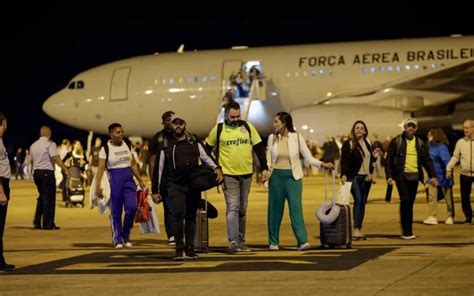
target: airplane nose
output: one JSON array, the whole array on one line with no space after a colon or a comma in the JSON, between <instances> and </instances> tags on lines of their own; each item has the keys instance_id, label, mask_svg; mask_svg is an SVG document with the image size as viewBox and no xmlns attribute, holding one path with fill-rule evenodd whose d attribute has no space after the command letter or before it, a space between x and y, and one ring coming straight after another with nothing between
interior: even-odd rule
<instances>
[{"instance_id":1,"label":"airplane nose","mask_svg":"<svg viewBox=\"0 0 474 296\"><path fill-rule=\"evenodd\" d=\"M62 121L63 121L62 117L64 114L65 101L63 95L62 97L61 92L57 92L59 93L54 94L51 96L43 103L42 108L45 113L49 116L57 120Z\"/></svg>"}]
</instances>

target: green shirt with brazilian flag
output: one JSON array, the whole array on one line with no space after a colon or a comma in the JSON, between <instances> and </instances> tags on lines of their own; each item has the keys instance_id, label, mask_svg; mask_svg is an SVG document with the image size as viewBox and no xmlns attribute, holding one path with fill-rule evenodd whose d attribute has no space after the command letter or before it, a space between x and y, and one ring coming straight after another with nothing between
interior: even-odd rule
<instances>
[{"instance_id":1,"label":"green shirt with brazilian flag","mask_svg":"<svg viewBox=\"0 0 474 296\"><path fill-rule=\"evenodd\" d=\"M251 132L251 139L247 130L243 125L235 126L230 126L224 123L222 127L222 131L220 135L219 152L219 163L221 166L224 174L229 175L244 175L253 173L253 161L252 152L253 146L261 142L261 139L255 127L249 122L247 122ZM207 143L212 146L217 146L217 124L211 131L207 139Z\"/></svg>"}]
</instances>

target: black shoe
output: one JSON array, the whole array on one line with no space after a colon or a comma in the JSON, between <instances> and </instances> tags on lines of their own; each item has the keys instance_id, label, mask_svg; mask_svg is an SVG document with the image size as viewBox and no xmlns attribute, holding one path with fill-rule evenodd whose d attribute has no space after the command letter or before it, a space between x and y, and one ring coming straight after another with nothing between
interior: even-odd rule
<instances>
[{"instance_id":1,"label":"black shoe","mask_svg":"<svg viewBox=\"0 0 474 296\"><path fill-rule=\"evenodd\" d=\"M15 265L8 264L6 263L2 263L4 264L0 264L0 270L2 270L8 272L13 271L15 269Z\"/></svg>"},{"instance_id":2,"label":"black shoe","mask_svg":"<svg viewBox=\"0 0 474 296\"><path fill-rule=\"evenodd\" d=\"M43 228L39 225L34 225L34 229L41 229Z\"/></svg>"},{"instance_id":3,"label":"black shoe","mask_svg":"<svg viewBox=\"0 0 474 296\"><path fill-rule=\"evenodd\" d=\"M198 259L199 257L196 253L194 249L195 248L187 248L185 251L185 253L187 257L187 258L192 259Z\"/></svg>"},{"instance_id":4,"label":"black shoe","mask_svg":"<svg viewBox=\"0 0 474 296\"><path fill-rule=\"evenodd\" d=\"M58 230L61 228L58 226L54 225L53 227L49 228L44 228L42 229L49 230Z\"/></svg>"},{"instance_id":5,"label":"black shoe","mask_svg":"<svg viewBox=\"0 0 474 296\"><path fill-rule=\"evenodd\" d=\"M176 250L175 256L173 258L174 261L180 261L184 260L183 250Z\"/></svg>"},{"instance_id":6,"label":"black shoe","mask_svg":"<svg viewBox=\"0 0 474 296\"><path fill-rule=\"evenodd\" d=\"M471 224L472 222L472 218L466 218L465 223L466 224Z\"/></svg>"}]
</instances>

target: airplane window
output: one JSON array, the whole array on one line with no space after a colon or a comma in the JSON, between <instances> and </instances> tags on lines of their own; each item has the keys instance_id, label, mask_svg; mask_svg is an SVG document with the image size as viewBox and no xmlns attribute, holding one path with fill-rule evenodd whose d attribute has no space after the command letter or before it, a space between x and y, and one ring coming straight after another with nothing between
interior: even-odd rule
<instances>
[{"instance_id":1,"label":"airplane window","mask_svg":"<svg viewBox=\"0 0 474 296\"><path fill-rule=\"evenodd\" d=\"M324 70L322 69L320 69L319 73L320 71L320 75L324 75Z\"/></svg>"},{"instance_id":2,"label":"airplane window","mask_svg":"<svg viewBox=\"0 0 474 296\"><path fill-rule=\"evenodd\" d=\"M406 71L410 71L410 67L411 69L410 65L405 65L405 67Z\"/></svg>"},{"instance_id":3,"label":"airplane window","mask_svg":"<svg viewBox=\"0 0 474 296\"><path fill-rule=\"evenodd\" d=\"M440 66L443 67L446 65L443 63L441 63Z\"/></svg>"},{"instance_id":4,"label":"airplane window","mask_svg":"<svg viewBox=\"0 0 474 296\"><path fill-rule=\"evenodd\" d=\"M435 64L431 64L431 69L434 69L432 70L436 69L436 65Z\"/></svg>"},{"instance_id":5,"label":"airplane window","mask_svg":"<svg viewBox=\"0 0 474 296\"><path fill-rule=\"evenodd\" d=\"M417 71L419 70L419 65L417 64L416 63L413 67L414 70Z\"/></svg>"},{"instance_id":6,"label":"airplane window","mask_svg":"<svg viewBox=\"0 0 474 296\"><path fill-rule=\"evenodd\" d=\"M380 66L379 71L383 73L384 71L384 66Z\"/></svg>"},{"instance_id":7,"label":"airplane window","mask_svg":"<svg viewBox=\"0 0 474 296\"><path fill-rule=\"evenodd\" d=\"M288 78L291 77L291 73L289 72L287 72L286 75Z\"/></svg>"},{"instance_id":8,"label":"airplane window","mask_svg":"<svg viewBox=\"0 0 474 296\"><path fill-rule=\"evenodd\" d=\"M376 68L375 67L371 67L371 73L375 73L376 72Z\"/></svg>"},{"instance_id":9,"label":"airplane window","mask_svg":"<svg viewBox=\"0 0 474 296\"><path fill-rule=\"evenodd\" d=\"M194 82L199 82L199 77L195 76L194 78Z\"/></svg>"},{"instance_id":10,"label":"airplane window","mask_svg":"<svg viewBox=\"0 0 474 296\"><path fill-rule=\"evenodd\" d=\"M162 84L166 84L167 81L164 77L162 80Z\"/></svg>"},{"instance_id":11,"label":"airplane window","mask_svg":"<svg viewBox=\"0 0 474 296\"><path fill-rule=\"evenodd\" d=\"M178 80L179 83L182 83L183 82L183 78L180 77Z\"/></svg>"},{"instance_id":12,"label":"airplane window","mask_svg":"<svg viewBox=\"0 0 474 296\"><path fill-rule=\"evenodd\" d=\"M397 72L400 72L401 70L401 66L398 65L396 68Z\"/></svg>"},{"instance_id":13,"label":"airplane window","mask_svg":"<svg viewBox=\"0 0 474 296\"><path fill-rule=\"evenodd\" d=\"M84 87L84 82L80 80L81 81L77 81L76 89L83 89Z\"/></svg>"},{"instance_id":14,"label":"airplane window","mask_svg":"<svg viewBox=\"0 0 474 296\"><path fill-rule=\"evenodd\" d=\"M425 65L422 66L423 70L427 70L427 66Z\"/></svg>"},{"instance_id":15,"label":"airplane window","mask_svg":"<svg viewBox=\"0 0 474 296\"><path fill-rule=\"evenodd\" d=\"M308 72L306 71L305 72L304 70L303 75L305 78L308 74Z\"/></svg>"},{"instance_id":16,"label":"airplane window","mask_svg":"<svg viewBox=\"0 0 474 296\"><path fill-rule=\"evenodd\" d=\"M295 72L295 76L294 74L295 77L299 77L299 72Z\"/></svg>"},{"instance_id":17,"label":"airplane window","mask_svg":"<svg viewBox=\"0 0 474 296\"><path fill-rule=\"evenodd\" d=\"M173 84L175 81L175 79L174 78L170 78L169 80L169 84Z\"/></svg>"},{"instance_id":18,"label":"airplane window","mask_svg":"<svg viewBox=\"0 0 474 296\"><path fill-rule=\"evenodd\" d=\"M329 71L328 69L328 74L331 75L333 74L333 70L331 68Z\"/></svg>"},{"instance_id":19,"label":"airplane window","mask_svg":"<svg viewBox=\"0 0 474 296\"><path fill-rule=\"evenodd\" d=\"M191 77L187 77L186 80L188 83L192 83L193 82L193 78Z\"/></svg>"},{"instance_id":20,"label":"airplane window","mask_svg":"<svg viewBox=\"0 0 474 296\"><path fill-rule=\"evenodd\" d=\"M388 66L387 69L388 72L392 72L393 71L393 67L392 66Z\"/></svg>"},{"instance_id":21,"label":"airplane window","mask_svg":"<svg viewBox=\"0 0 474 296\"><path fill-rule=\"evenodd\" d=\"M207 82L207 76L203 76L202 78L202 82Z\"/></svg>"},{"instance_id":22,"label":"airplane window","mask_svg":"<svg viewBox=\"0 0 474 296\"><path fill-rule=\"evenodd\" d=\"M75 89L76 82L74 81L72 82L68 85L68 89Z\"/></svg>"},{"instance_id":23,"label":"airplane window","mask_svg":"<svg viewBox=\"0 0 474 296\"><path fill-rule=\"evenodd\" d=\"M210 78L211 81L215 81L216 79L216 75L211 75Z\"/></svg>"},{"instance_id":24,"label":"airplane window","mask_svg":"<svg viewBox=\"0 0 474 296\"><path fill-rule=\"evenodd\" d=\"M368 71L366 67L362 67L362 73L364 74L368 72L366 71Z\"/></svg>"}]
</instances>

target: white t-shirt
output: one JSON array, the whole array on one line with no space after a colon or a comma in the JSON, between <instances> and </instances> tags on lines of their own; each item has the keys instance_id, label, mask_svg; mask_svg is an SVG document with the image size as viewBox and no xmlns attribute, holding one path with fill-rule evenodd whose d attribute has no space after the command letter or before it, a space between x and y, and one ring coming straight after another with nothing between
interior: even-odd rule
<instances>
[{"instance_id":1,"label":"white t-shirt","mask_svg":"<svg viewBox=\"0 0 474 296\"><path fill-rule=\"evenodd\" d=\"M130 150L125 142L122 141L121 146L114 146L109 140L106 145L108 145L109 149L109 153L108 160L106 166L109 169L115 169L131 167L131 162L132 158ZM99 153L99 159L107 159L104 147L102 147Z\"/></svg>"}]
</instances>

